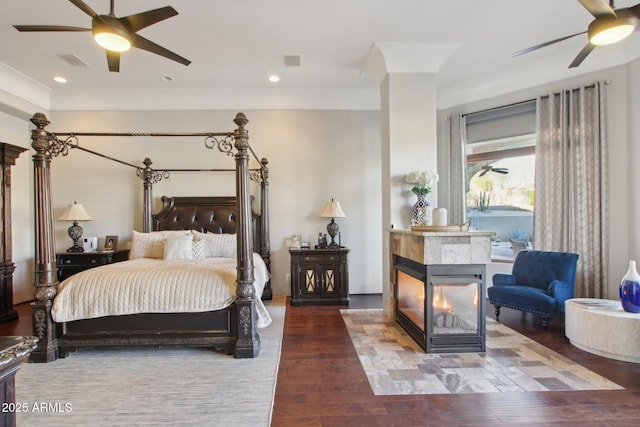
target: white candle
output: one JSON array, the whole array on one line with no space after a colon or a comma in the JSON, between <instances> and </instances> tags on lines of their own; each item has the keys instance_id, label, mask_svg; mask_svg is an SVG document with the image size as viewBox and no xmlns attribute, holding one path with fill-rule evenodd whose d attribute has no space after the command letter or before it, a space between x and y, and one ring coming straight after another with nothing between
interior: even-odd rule
<instances>
[{"instance_id":1,"label":"white candle","mask_svg":"<svg viewBox=\"0 0 640 427\"><path fill-rule=\"evenodd\" d=\"M433 211L433 225L436 226L447 226L447 210L444 208L435 208Z\"/></svg>"}]
</instances>

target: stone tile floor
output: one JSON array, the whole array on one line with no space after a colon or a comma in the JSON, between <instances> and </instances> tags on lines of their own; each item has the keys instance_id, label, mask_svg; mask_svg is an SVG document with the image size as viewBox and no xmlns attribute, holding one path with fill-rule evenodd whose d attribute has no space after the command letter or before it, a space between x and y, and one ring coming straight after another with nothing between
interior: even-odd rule
<instances>
[{"instance_id":1,"label":"stone tile floor","mask_svg":"<svg viewBox=\"0 0 640 427\"><path fill-rule=\"evenodd\" d=\"M427 354L397 325L390 323L385 317L381 309L366 309L362 310L342 309L341 313L373 392L378 395L434 394L553 391L570 390L619 390L623 388L599 375L492 319L487 318L486 353Z\"/></svg>"}]
</instances>

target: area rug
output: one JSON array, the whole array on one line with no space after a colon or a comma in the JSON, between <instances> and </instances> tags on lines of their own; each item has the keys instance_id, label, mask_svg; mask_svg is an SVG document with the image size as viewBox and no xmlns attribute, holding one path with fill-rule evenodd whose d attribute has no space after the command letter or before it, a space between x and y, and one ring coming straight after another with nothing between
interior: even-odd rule
<instances>
[{"instance_id":1,"label":"area rug","mask_svg":"<svg viewBox=\"0 0 640 427\"><path fill-rule=\"evenodd\" d=\"M83 350L47 364L25 364L16 374L16 402L21 410L16 414L17 426L45 425L49 426L190 425L225 426L270 426L281 348L286 299L278 298L266 305L273 320L269 326L258 330L261 341L260 356L254 359L235 359L231 356L205 348L144 348Z\"/></svg>"},{"instance_id":2,"label":"area rug","mask_svg":"<svg viewBox=\"0 0 640 427\"><path fill-rule=\"evenodd\" d=\"M401 327L388 321L380 309L366 310L344 309L341 313L372 389L375 395L436 394L552 391L624 389L618 385L492 319L487 318L486 353L426 354Z\"/></svg>"}]
</instances>

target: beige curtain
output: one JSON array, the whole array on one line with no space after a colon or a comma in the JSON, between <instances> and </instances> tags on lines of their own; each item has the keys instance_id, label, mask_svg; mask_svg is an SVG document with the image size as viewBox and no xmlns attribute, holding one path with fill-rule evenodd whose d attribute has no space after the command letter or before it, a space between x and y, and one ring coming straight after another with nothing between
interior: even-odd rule
<instances>
[{"instance_id":1,"label":"beige curtain","mask_svg":"<svg viewBox=\"0 0 640 427\"><path fill-rule=\"evenodd\" d=\"M607 298L608 254L608 223L607 142L605 124L604 82L538 98L537 115L536 171L535 189L534 248L541 250L572 252L579 254L575 297Z\"/></svg>"},{"instance_id":2,"label":"beige curtain","mask_svg":"<svg viewBox=\"0 0 640 427\"><path fill-rule=\"evenodd\" d=\"M465 182L466 158L465 148L466 146L466 120L464 116L459 115L449 117L450 129L450 157L449 180L449 222L452 224L462 224L465 220L466 183Z\"/></svg>"}]
</instances>

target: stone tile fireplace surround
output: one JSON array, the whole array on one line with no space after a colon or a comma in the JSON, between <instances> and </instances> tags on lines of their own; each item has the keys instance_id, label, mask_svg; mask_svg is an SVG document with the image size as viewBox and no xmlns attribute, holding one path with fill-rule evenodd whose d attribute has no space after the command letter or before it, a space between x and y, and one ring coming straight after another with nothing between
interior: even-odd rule
<instances>
[{"instance_id":1,"label":"stone tile fireplace surround","mask_svg":"<svg viewBox=\"0 0 640 427\"><path fill-rule=\"evenodd\" d=\"M486 265L491 259L490 237L495 233L483 231L457 231L419 232L392 229L390 233L390 286L389 293L392 321L398 323L427 353L484 351L486 334L484 297L486 280ZM461 323L465 325L462 331L457 327Z\"/></svg>"}]
</instances>

